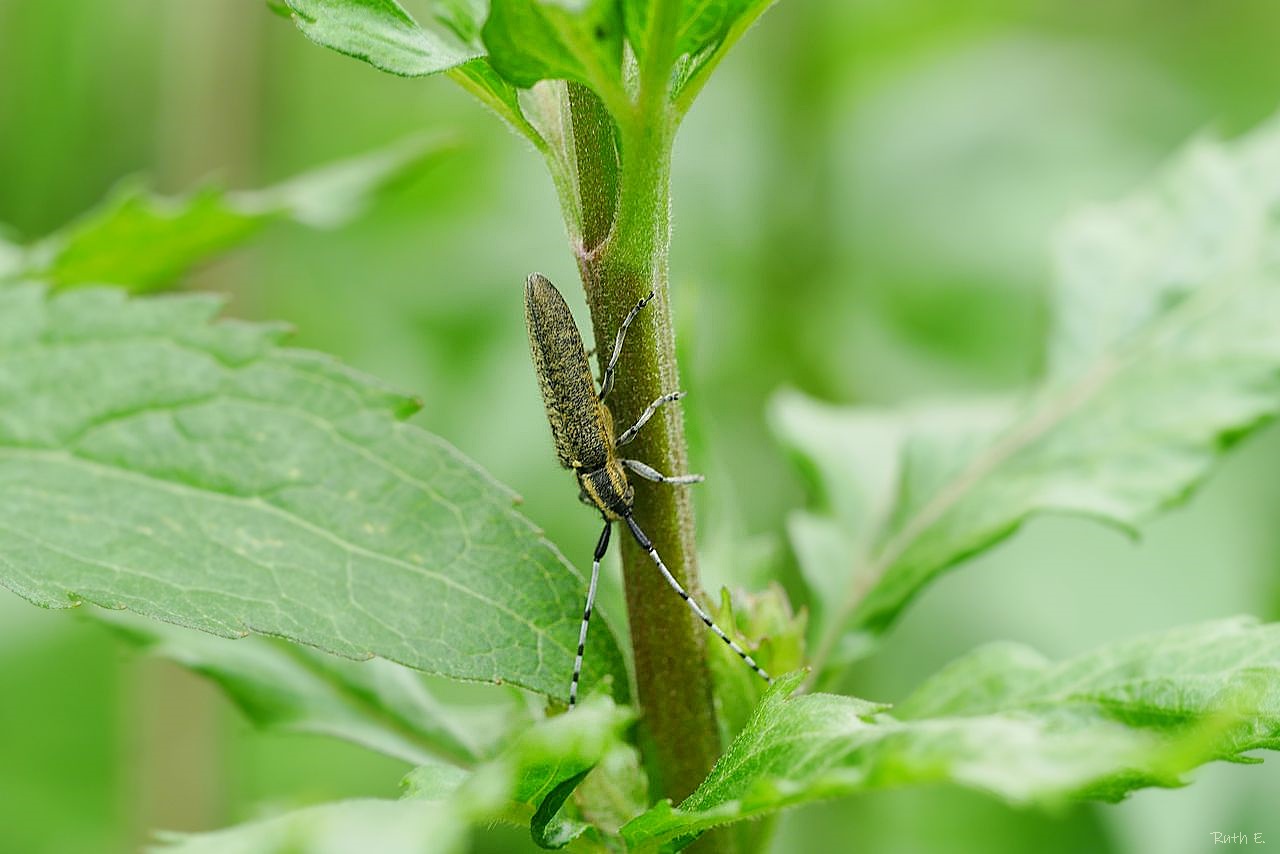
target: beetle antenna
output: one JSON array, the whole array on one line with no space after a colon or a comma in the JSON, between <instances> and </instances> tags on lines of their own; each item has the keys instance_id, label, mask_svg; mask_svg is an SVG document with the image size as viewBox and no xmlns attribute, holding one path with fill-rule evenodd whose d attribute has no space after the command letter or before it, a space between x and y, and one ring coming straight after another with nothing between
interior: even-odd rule
<instances>
[{"instance_id":1,"label":"beetle antenna","mask_svg":"<svg viewBox=\"0 0 1280 854\"><path fill-rule=\"evenodd\" d=\"M600 564L608 548L611 531L611 523L607 518L595 549L591 575L585 607L583 612L575 661L569 695L569 708L573 709L576 704L578 688L588 630L597 588Z\"/></svg>"},{"instance_id":2,"label":"beetle antenna","mask_svg":"<svg viewBox=\"0 0 1280 854\"><path fill-rule=\"evenodd\" d=\"M631 514L623 517L635 539L642 549L646 550L650 557L674 591L685 601L698 617L758 675L771 685L773 681L769 674L758 665L751 656L714 623L711 618L675 578L667 568L648 537L635 521Z\"/></svg>"}]
</instances>

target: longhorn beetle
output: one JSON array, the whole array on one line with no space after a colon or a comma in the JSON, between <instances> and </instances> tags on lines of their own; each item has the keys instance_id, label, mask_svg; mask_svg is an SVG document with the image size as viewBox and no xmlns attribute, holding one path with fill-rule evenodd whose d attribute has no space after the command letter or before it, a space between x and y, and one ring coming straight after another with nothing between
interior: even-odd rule
<instances>
[{"instance_id":1,"label":"longhorn beetle","mask_svg":"<svg viewBox=\"0 0 1280 854\"><path fill-rule=\"evenodd\" d=\"M616 436L612 415L605 402L613 387L615 371L629 326L655 295L652 291L631 309L620 326L597 393L580 333L561 294L545 276L535 273L528 277L525 290L525 312L531 351L560 465L574 472L580 487L579 499L600 512L605 523L595 549L569 694L569 708L575 705L589 623L597 587L600 565L609 544L613 521L623 521L672 588L712 632L737 653L759 676L771 683L771 678L739 645L725 634L668 570L649 538L633 519L634 491L628 480L627 471L654 482L678 485L702 482L702 475L666 476L641 461L619 457L618 448L630 442L661 406L683 398L684 392L665 393L650 404L631 427Z\"/></svg>"}]
</instances>

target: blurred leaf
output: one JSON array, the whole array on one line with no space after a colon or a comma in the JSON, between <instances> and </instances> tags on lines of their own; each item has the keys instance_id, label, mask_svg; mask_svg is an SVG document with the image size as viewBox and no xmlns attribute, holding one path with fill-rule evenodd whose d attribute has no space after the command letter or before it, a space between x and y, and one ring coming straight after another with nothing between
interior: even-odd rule
<instances>
[{"instance_id":1,"label":"blurred leaf","mask_svg":"<svg viewBox=\"0 0 1280 854\"><path fill-rule=\"evenodd\" d=\"M643 812L650 805L648 779L643 769L639 751L628 743L619 743L607 752L574 793L574 803L586 821L608 834L615 835L626 822Z\"/></svg>"},{"instance_id":2,"label":"blurred leaf","mask_svg":"<svg viewBox=\"0 0 1280 854\"><path fill-rule=\"evenodd\" d=\"M432 762L417 766L401 780L403 790L402 799L439 800L450 796L472 775L469 771L439 762Z\"/></svg>"},{"instance_id":3,"label":"blurred leaf","mask_svg":"<svg viewBox=\"0 0 1280 854\"><path fill-rule=\"evenodd\" d=\"M219 302L209 297L130 299L115 290L78 290L49 298L38 286L0 289L0 584L45 607L69 607L85 601L230 637L256 633L279 636L352 658L380 656L421 670L458 679L508 682L556 697L566 696L584 581L527 520L510 508L515 497L445 442L402 420L419 405L319 354L278 347L273 327L211 321ZM628 678L608 624L590 635L586 682L612 678L612 692L625 698Z\"/></svg>"},{"instance_id":4,"label":"blurred leaf","mask_svg":"<svg viewBox=\"0 0 1280 854\"><path fill-rule=\"evenodd\" d=\"M1280 276L1276 275L1280 232L1280 122L1275 122L1232 144L1206 141L1193 145L1151 189L1123 203L1088 210L1071 220L1059 239L1054 326L1047 379L1015 417L992 429L936 424L907 433L893 510L857 569L858 587L843 603L840 621L869 636L881 633L931 578L1010 535L1033 513L1077 512L1129 530L1189 495L1233 444L1271 420L1280 408Z\"/></svg>"},{"instance_id":5,"label":"blurred leaf","mask_svg":"<svg viewBox=\"0 0 1280 854\"><path fill-rule=\"evenodd\" d=\"M861 699L825 694L786 696L802 681L799 672L780 679L702 785L676 809L664 801L622 829L629 844L642 849L672 842L678 847L708 827L762 815L793 805L871 789L950 782L986 791L1016 804L1057 802L1067 797L1118 800L1137 787L1178 785L1181 772L1212 759L1242 760L1244 751L1280 747L1280 626L1235 619L1186 628L1108 646L1055 666L1022 647L1001 646L979 651L949 667L930 680L892 716Z\"/></svg>"},{"instance_id":6,"label":"blurred leaf","mask_svg":"<svg viewBox=\"0 0 1280 854\"><path fill-rule=\"evenodd\" d=\"M273 220L290 219L315 228L335 228L364 213L380 193L412 177L437 158L444 149L440 141L421 138L401 142L379 151L327 166L260 191L227 191L207 186L185 197L169 198L153 195L135 182L123 184L105 204L30 248L22 264L7 273L0 258L0 279L34 278L59 286L86 284L115 284L137 291L156 290L172 283L192 267L242 243Z\"/></svg>"},{"instance_id":7,"label":"blurred leaf","mask_svg":"<svg viewBox=\"0 0 1280 854\"><path fill-rule=\"evenodd\" d=\"M804 640L807 618L806 613L794 614L785 592L775 581L764 591L733 596L728 589L722 589L718 608L712 611L712 617L770 674L786 673L804 667ZM745 665L735 652L722 642L709 646L709 661L715 685L715 694L722 741L727 744L745 725L768 687L766 682Z\"/></svg>"},{"instance_id":8,"label":"blurred leaf","mask_svg":"<svg viewBox=\"0 0 1280 854\"><path fill-rule=\"evenodd\" d=\"M849 596L850 586L863 591L871 580L868 556L893 509L896 487L901 478L901 458L907 438L936 434L943 436L987 432L1007 422L1015 411L1008 400L934 401L914 404L899 410L834 406L787 389L774 397L768 411L772 431L807 480L814 510L792 511L787 520L788 539L815 609L816 628L830 635L838 626L841 605ZM873 646L871 637L854 633L841 636L841 645L825 657L826 668L833 671L866 655Z\"/></svg>"},{"instance_id":9,"label":"blurred leaf","mask_svg":"<svg viewBox=\"0 0 1280 854\"><path fill-rule=\"evenodd\" d=\"M438 757L466 766L478 761L478 750L424 686L418 674L383 659L355 663L283 641L252 636L234 641L142 618L126 613L95 610L94 614L149 653L163 657L214 680L256 726L269 731L312 733L340 738L413 764L431 763Z\"/></svg>"},{"instance_id":10,"label":"blurred leaf","mask_svg":"<svg viewBox=\"0 0 1280 854\"><path fill-rule=\"evenodd\" d=\"M298 27L308 39L320 45L365 62L383 71L406 77L424 76L448 70L484 55L483 51L475 42L464 35L478 28L478 20L472 17L477 11L471 4L455 1L444 4L445 14L434 16L427 27L420 26L395 0L285 0Z\"/></svg>"},{"instance_id":11,"label":"blurred leaf","mask_svg":"<svg viewBox=\"0 0 1280 854\"><path fill-rule=\"evenodd\" d=\"M10 242L4 226L0 223L0 282L9 277L17 275L24 266L24 252L22 248L14 243Z\"/></svg>"},{"instance_id":12,"label":"blurred leaf","mask_svg":"<svg viewBox=\"0 0 1280 854\"><path fill-rule=\"evenodd\" d=\"M823 618L839 603L846 590L848 579L844 577L848 567L853 564L857 554L855 543L842 523L827 516L798 509L789 514L786 523L788 538L799 569L810 594L810 599L818 615Z\"/></svg>"},{"instance_id":13,"label":"blurred leaf","mask_svg":"<svg viewBox=\"0 0 1280 854\"><path fill-rule=\"evenodd\" d=\"M622 745L623 734L632 721L631 711L613 704L607 697L596 696L589 699L571 713L545 720L520 735L500 756L483 766L460 787L452 799L454 810L474 821L502 820L530 825L532 839L542 847L562 847L586 832L589 824L560 815L566 799L599 762ZM407 797L418 797L423 790L422 776L436 773L431 767L414 770L406 779Z\"/></svg>"},{"instance_id":14,"label":"blurred leaf","mask_svg":"<svg viewBox=\"0 0 1280 854\"><path fill-rule=\"evenodd\" d=\"M518 87L528 88L544 78L573 80L593 88L608 104L610 94L622 91L621 70L623 26L620 8L616 0L492 0L490 14L483 28L483 38L493 66L499 74Z\"/></svg>"},{"instance_id":15,"label":"blurred leaf","mask_svg":"<svg viewBox=\"0 0 1280 854\"><path fill-rule=\"evenodd\" d=\"M303 808L275 817L209 833L193 834L160 833L160 844L148 850L168 854L349 854L363 850L383 854L449 854L466 850L468 825L443 801L404 800L394 801L369 799L344 801Z\"/></svg>"},{"instance_id":16,"label":"blurred leaf","mask_svg":"<svg viewBox=\"0 0 1280 854\"><path fill-rule=\"evenodd\" d=\"M246 211L274 210L302 224L319 229L330 229L342 226L367 213L383 193L410 182L426 168L434 165L452 146L446 140L436 136L410 138L371 152L323 166L266 189L228 194L230 203Z\"/></svg>"},{"instance_id":17,"label":"blurred leaf","mask_svg":"<svg viewBox=\"0 0 1280 854\"><path fill-rule=\"evenodd\" d=\"M469 774L439 763L417 768L406 777L406 796L398 801L358 800L321 805L211 833L162 835L163 845L152 850L174 854L347 854L367 851L382 854L435 854L466 850L467 828L499 820L526 824L544 802L549 820L560 805L547 799L571 791L569 783L583 776L618 743L632 715L600 696L588 698L574 713L540 722L519 736L503 754ZM546 822L537 832L560 832L564 844L581 834L587 826L563 821L549 826Z\"/></svg>"}]
</instances>

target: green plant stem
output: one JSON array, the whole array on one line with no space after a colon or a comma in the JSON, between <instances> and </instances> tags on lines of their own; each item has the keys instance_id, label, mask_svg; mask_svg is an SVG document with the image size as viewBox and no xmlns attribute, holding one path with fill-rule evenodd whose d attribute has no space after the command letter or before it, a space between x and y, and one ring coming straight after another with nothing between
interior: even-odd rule
<instances>
[{"instance_id":1,"label":"green plant stem","mask_svg":"<svg viewBox=\"0 0 1280 854\"><path fill-rule=\"evenodd\" d=\"M631 329L608 404L620 428L630 424L654 398L679 386L668 284L670 158L674 123L664 108L654 113L637 109L619 128L620 152L616 203L608 236L595 247L582 240L574 246L590 309L599 360L607 360L618 325L631 307L652 289L657 296ZM672 593L649 557L622 531L622 563L639 699L646 736L647 762L654 795L681 800L704 779L720 750L702 627ZM687 489L639 481L636 485L635 516L675 577L692 592L699 591L692 509ZM688 471L683 423L678 405L662 408L626 452L668 474ZM614 157L608 147L588 149L579 144L577 152L579 175L601 172L589 159ZM598 210L600 199L583 198L583 210ZM592 139L612 138L612 134L593 133ZM592 117L580 108L579 116L586 122ZM590 191L591 183L579 183L580 190Z\"/></svg>"}]
</instances>

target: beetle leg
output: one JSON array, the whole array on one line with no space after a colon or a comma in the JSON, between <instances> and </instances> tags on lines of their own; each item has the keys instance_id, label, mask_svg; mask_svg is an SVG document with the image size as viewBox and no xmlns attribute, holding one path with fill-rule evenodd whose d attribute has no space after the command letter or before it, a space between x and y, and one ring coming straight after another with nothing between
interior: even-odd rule
<instances>
[{"instance_id":1,"label":"beetle leg","mask_svg":"<svg viewBox=\"0 0 1280 854\"><path fill-rule=\"evenodd\" d=\"M665 476L650 466L640 461L632 459L622 459L621 463L639 476L650 481L678 485L704 482L705 478L702 474L692 474L676 476Z\"/></svg>"},{"instance_id":2,"label":"beetle leg","mask_svg":"<svg viewBox=\"0 0 1280 854\"><path fill-rule=\"evenodd\" d=\"M616 335L614 346L608 363L601 379L601 388L598 399L604 401L612 389L614 382L614 376L615 368L620 357L626 334L630 325L638 314L654 297L654 292L650 291L646 296L639 300L626 316Z\"/></svg>"},{"instance_id":3,"label":"beetle leg","mask_svg":"<svg viewBox=\"0 0 1280 854\"><path fill-rule=\"evenodd\" d=\"M686 392L676 391L662 396L653 401L644 411L633 425L621 434L616 441L616 446L622 446L632 441L640 430L663 404L679 400L686 396Z\"/></svg>"},{"instance_id":4,"label":"beetle leg","mask_svg":"<svg viewBox=\"0 0 1280 854\"><path fill-rule=\"evenodd\" d=\"M571 709L576 705L578 685L581 673L585 645L597 587L600 563L606 553L610 538L611 522L607 521L596 546L586 602L580 627L579 637L569 695L569 708Z\"/></svg>"}]
</instances>

